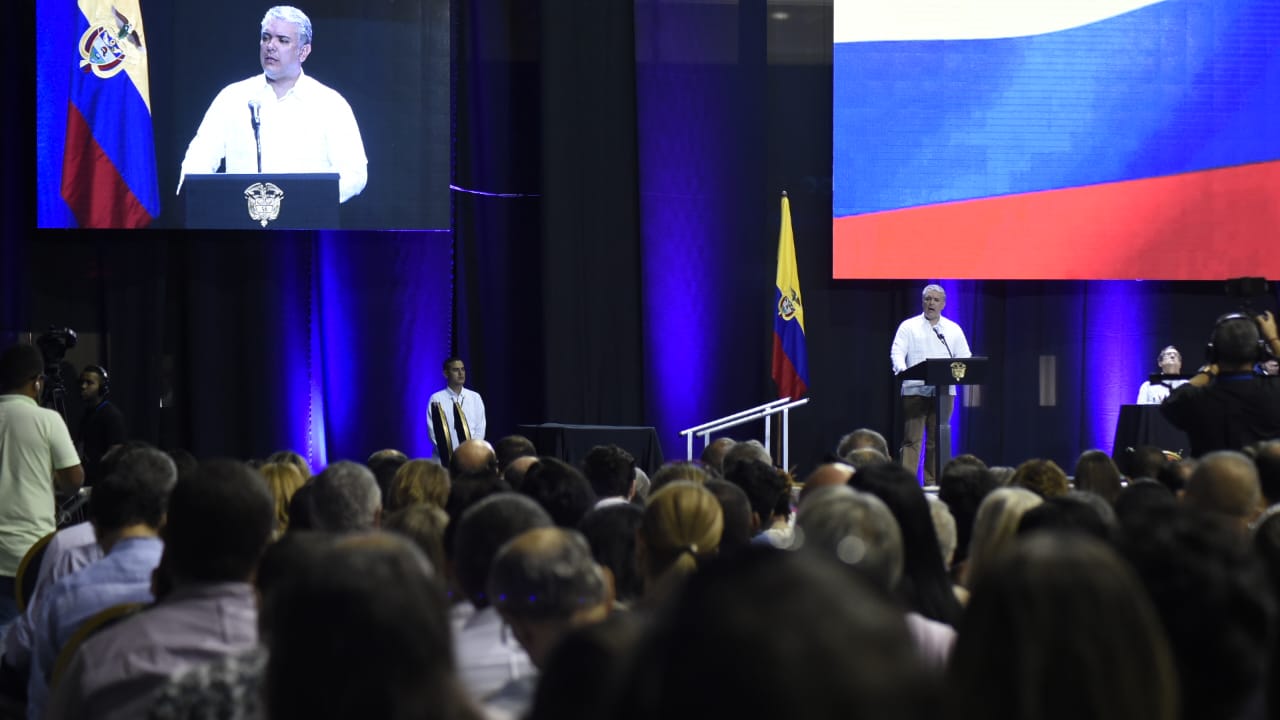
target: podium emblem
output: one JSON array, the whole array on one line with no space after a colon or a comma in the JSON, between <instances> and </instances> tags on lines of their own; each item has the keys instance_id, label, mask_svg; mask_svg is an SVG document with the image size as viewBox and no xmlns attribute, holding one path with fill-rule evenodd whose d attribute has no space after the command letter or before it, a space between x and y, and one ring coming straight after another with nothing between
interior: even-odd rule
<instances>
[{"instance_id":1,"label":"podium emblem","mask_svg":"<svg viewBox=\"0 0 1280 720\"><path fill-rule=\"evenodd\" d=\"M967 371L967 365L963 362L955 361L950 364L950 368L953 379L957 381L962 381L964 378Z\"/></svg>"},{"instance_id":2,"label":"podium emblem","mask_svg":"<svg viewBox=\"0 0 1280 720\"><path fill-rule=\"evenodd\" d=\"M278 219L282 199L284 195L283 190L273 183L259 183L249 186L245 191L245 197L247 201L248 213L251 219L260 222L261 226L265 228L269 222Z\"/></svg>"}]
</instances>

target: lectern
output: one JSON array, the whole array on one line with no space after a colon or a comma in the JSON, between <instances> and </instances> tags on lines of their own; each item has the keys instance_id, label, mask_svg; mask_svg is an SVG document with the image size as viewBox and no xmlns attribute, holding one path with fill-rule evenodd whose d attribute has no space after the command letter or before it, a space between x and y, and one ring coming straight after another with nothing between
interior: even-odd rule
<instances>
[{"instance_id":1,"label":"lectern","mask_svg":"<svg viewBox=\"0 0 1280 720\"><path fill-rule=\"evenodd\" d=\"M257 174L234 174L218 173L187 175L181 184L184 207L185 227L211 229L334 229L339 227L339 194L338 173Z\"/></svg>"},{"instance_id":2,"label":"lectern","mask_svg":"<svg viewBox=\"0 0 1280 720\"><path fill-rule=\"evenodd\" d=\"M935 414L938 419L937 435L925 438L928 443L936 443L935 465L932 469L935 481L940 480L942 467L951 456L950 415L944 415L942 398L947 395L949 386L981 384L985 381L989 359L981 355L965 358L941 358L925 360L907 369L899 375L899 380L922 380L924 384L935 388Z\"/></svg>"}]
</instances>

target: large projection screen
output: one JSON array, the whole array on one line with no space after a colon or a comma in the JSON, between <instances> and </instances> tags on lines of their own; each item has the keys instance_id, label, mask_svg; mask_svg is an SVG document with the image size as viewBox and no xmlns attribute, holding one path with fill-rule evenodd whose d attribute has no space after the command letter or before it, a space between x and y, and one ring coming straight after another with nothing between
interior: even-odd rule
<instances>
[{"instance_id":1,"label":"large projection screen","mask_svg":"<svg viewBox=\"0 0 1280 720\"><path fill-rule=\"evenodd\" d=\"M1219 279L1243 275L1280 277L1280 0L897 0L890 2L834 0L833 277L838 279L943 277L962 279Z\"/></svg>"}]
</instances>

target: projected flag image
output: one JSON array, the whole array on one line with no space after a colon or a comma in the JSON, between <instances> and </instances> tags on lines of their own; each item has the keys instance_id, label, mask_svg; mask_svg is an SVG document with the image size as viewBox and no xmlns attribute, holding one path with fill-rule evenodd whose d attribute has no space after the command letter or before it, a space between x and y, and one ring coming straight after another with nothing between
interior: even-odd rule
<instances>
[{"instance_id":1,"label":"projected flag image","mask_svg":"<svg viewBox=\"0 0 1280 720\"><path fill-rule=\"evenodd\" d=\"M833 274L834 278L1081 279L1217 279L1245 275L1280 276L1280 64L1280 0L963 0L898 0L892 3L834 0Z\"/></svg>"}]
</instances>

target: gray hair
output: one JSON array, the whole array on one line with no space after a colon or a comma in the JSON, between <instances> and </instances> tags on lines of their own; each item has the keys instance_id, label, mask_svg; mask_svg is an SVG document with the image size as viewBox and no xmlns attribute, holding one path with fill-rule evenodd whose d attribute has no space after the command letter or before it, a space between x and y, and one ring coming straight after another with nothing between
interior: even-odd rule
<instances>
[{"instance_id":1,"label":"gray hair","mask_svg":"<svg viewBox=\"0 0 1280 720\"><path fill-rule=\"evenodd\" d=\"M944 565L947 569L951 567L958 541L956 520L946 503L933 495L926 495L932 523L938 537L939 547Z\"/></svg>"},{"instance_id":2,"label":"gray hair","mask_svg":"<svg viewBox=\"0 0 1280 720\"><path fill-rule=\"evenodd\" d=\"M292 6L274 6L267 10L261 24L260 32L266 32L268 23L273 19L277 19L299 25L299 44L304 45L310 44L313 38L313 30L311 22L307 15L297 8Z\"/></svg>"},{"instance_id":3,"label":"gray hair","mask_svg":"<svg viewBox=\"0 0 1280 720\"><path fill-rule=\"evenodd\" d=\"M568 620L578 611L598 605L607 599L607 583L603 572L594 560L588 540L576 530L553 527L528 530L503 545L494 559L489 575L488 586L491 603L505 614L517 617L550 620Z\"/></svg>"},{"instance_id":4,"label":"gray hair","mask_svg":"<svg viewBox=\"0 0 1280 720\"><path fill-rule=\"evenodd\" d=\"M932 290L936 292L942 296L945 301L946 295L946 290L937 284L927 284L922 291L922 297Z\"/></svg>"},{"instance_id":5,"label":"gray hair","mask_svg":"<svg viewBox=\"0 0 1280 720\"><path fill-rule=\"evenodd\" d=\"M726 474L732 465L745 460L755 460L773 466L773 460L768 450L758 441L754 439L734 444L725 454L722 464L723 469Z\"/></svg>"},{"instance_id":6,"label":"gray hair","mask_svg":"<svg viewBox=\"0 0 1280 720\"><path fill-rule=\"evenodd\" d=\"M837 559L841 562L864 571L872 581L887 589L895 588L903 574L905 555L901 530L889 507L876 496L857 491L847 486L829 486L815 490L801 507L796 519L798 544Z\"/></svg>"},{"instance_id":7,"label":"gray hair","mask_svg":"<svg viewBox=\"0 0 1280 720\"><path fill-rule=\"evenodd\" d=\"M373 529L382 502L380 490L373 474L367 467L350 461L340 461L329 466L312 480L313 487L310 497L313 525L318 530L339 533Z\"/></svg>"}]
</instances>

